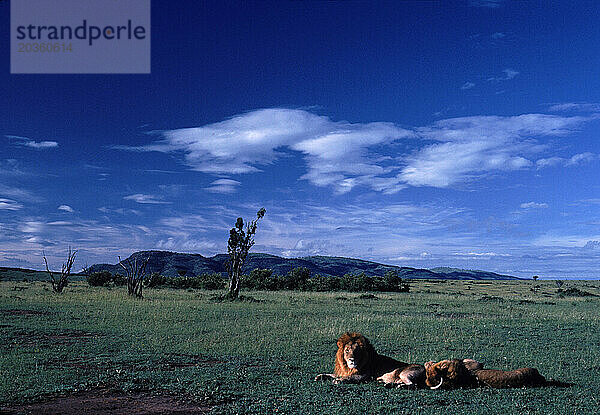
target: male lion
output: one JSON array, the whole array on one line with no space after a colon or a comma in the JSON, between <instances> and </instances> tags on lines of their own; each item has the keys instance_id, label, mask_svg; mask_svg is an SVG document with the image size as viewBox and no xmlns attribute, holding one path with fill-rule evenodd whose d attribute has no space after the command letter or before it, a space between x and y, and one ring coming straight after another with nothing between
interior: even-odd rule
<instances>
[{"instance_id":1,"label":"male lion","mask_svg":"<svg viewBox=\"0 0 600 415\"><path fill-rule=\"evenodd\" d=\"M478 367L463 360L454 359L452 360L443 360L437 363L429 362L425 364L426 370L426 385L432 389L437 389L439 388L448 389L484 386L495 388L510 388L531 387L548 385L561 386L568 386L568 384L552 381L548 382L535 368L521 368L511 371L507 371L491 369L483 369L482 364Z\"/></svg>"},{"instance_id":2,"label":"male lion","mask_svg":"<svg viewBox=\"0 0 600 415\"><path fill-rule=\"evenodd\" d=\"M398 361L392 358L378 354L367 338L357 332L345 332L337 341L338 350L336 354L334 374L319 374L314 380L326 380L330 379L335 383L358 383L372 380L377 378L387 383L392 383L410 385L422 385L425 377L425 371L423 366L410 364Z\"/></svg>"}]
</instances>

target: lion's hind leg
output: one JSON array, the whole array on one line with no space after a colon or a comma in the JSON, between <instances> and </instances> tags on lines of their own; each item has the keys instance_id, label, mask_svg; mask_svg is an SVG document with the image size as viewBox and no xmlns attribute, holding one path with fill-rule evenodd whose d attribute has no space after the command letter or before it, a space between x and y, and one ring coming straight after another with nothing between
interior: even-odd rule
<instances>
[{"instance_id":1,"label":"lion's hind leg","mask_svg":"<svg viewBox=\"0 0 600 415\"><path fill-rule=\"evenodd\" d=\"M402 388L404 387L415 388L421 385L424 381L425 371L424 367L420 365L410 365L404 368L398 368L393 371L380 376L377 380L384 383L386 387L394 387Z\"/></svg>"}]
</instances>

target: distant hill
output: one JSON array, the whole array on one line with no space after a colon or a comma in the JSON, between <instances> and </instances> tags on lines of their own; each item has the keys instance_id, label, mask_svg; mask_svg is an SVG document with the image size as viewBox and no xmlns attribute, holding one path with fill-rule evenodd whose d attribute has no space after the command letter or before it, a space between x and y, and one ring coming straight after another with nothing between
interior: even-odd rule
<instances>
[{"instance_id":1,"label":"distant hill","mask_svg":"<svg viewBox=\"0 0 600 415\"><path fill-rule=\"evenodd\" d=\"M0 281L21 281L25 280L30 281L50 281L50 277L46 271L39 271L27 269L17 268L4 267L0 267ZM78 274L74 274L69 278L74 281L77 280L81 280L85 278L83 275Z\"/></svg>"},{"instance_id":2,"label":"distant hill","mask_svg":"<svg viewBox=\"0 0 600 415\"><path fill-rule=\"evenodd\" d=\"M245 261L243 272L248 273L255 268L270 269L277 275L284 275L292 269L299 267L306 267L311 271L311 275L334 276L340 276L364 272L367 276L382 276L389 270L396 270L400 277L411 279L450 279L473 280L516 280L520 278L483 271L464 270L452 268L436 268L431 270L387 265L370 261L342 257L314 256L298 258L284 258L269 254L251 253ZM226 274L225 263L228 257L225 253L208 258L198 254L187 254L163 251L140 251L131 255L128 259L140 261L150 257L147 268L148 273L157 272L166 276L173 277L178 275L178 270L185 270L188 275L197 275L205 273L219 273ZM91 266L91 271L96 272L106 270L112 273L123 273L123 269L117 264L96 264Z\"/></svg>"}]
</instances>

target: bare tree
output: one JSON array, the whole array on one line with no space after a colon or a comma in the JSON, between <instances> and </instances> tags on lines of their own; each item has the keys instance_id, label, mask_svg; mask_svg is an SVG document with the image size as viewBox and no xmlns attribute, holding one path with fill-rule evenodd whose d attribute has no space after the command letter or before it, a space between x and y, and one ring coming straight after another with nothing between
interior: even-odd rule
<instances>
[{"instance_id":1,"label":"bare tree","mask_svg":"<svg viewBox=\"0 0 600 415\"><path fill-rule=\"evenodd\" d=\"M142 292L143 286L143 281L146 275L146 267L150 257L149 255L144 261L129 258L123 261L119 255L119 264L125 271L127 283L128 294L137 298L143 298Z\"/></svg>"},{"instance_id":2,"label":"bare tree","mask_svg":"<svg viewBox=\"0 0 600 415\"><path fill-rule=\"evenodd\" d=\"M236 299L239 297L241 272L243 264L247 256L250 249L254 244L254 236L256 232L258 220L265 216L266 210L262 207L257 213L257 218L247 223L244 231L244 222L241 217L237 219L235 227L230 230L230 236L228 242L228 249L229 259L226 264L227 269L229 276L229 288L227 297L231 299Z\"/></svg>"},{"instance_id":3,"label":"bare tree","mask_svg":"<svg viewBox=\"0 0 600 415\"><path fill-rule=\"evenodd\" d=\"M57 293L61 293L68 284L68 280L71 274L71 270L74 262L77 251L72 251L71 247L69 247L67 260L66 263L63 263L61 269L60 276L55 277L54 273L50 271L45 253L43 251L43 258L45 263L46 271L50 274L53 291Z\"/></svg>"},{"instance_id":4,"label":"bare tree","mask_svg":"<svg viewBox=\"0 0 600 415\"><path fill-rule=\"evenodd\" d=\"M83 275L87 277L91 274L91 266L89 266L87 262L86 262L84 266L82 268L80 272Z\"/></svg>"}]
</instances>

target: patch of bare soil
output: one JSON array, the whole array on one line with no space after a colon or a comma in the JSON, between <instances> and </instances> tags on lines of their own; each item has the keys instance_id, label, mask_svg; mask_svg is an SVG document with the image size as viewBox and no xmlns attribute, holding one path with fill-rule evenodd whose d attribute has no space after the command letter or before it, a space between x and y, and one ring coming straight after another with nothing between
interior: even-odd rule
<instances>
[{"instance_id":1,"label":"patch of bare soil","mask_svg":"<svg viewBox=\"0 0 600 415\"><path fill-rule=\"evenodd\" d=\"M11 342L13 346L28 346L44 344L45 345L69 345L81 341L88 341L101 335L78 330L64 330L59 332L45 333L41 333L29 330L17 330L12 333L12 340Z\"/></svg>"},{"instance_id":2,"label":"patch of bare soil","mask_svg":"<svg viewBox=\"0 0 600 415\"><path fill-rule=\"evenodd\" d=\"M211 410L210 406L197 404L187 401L181 397L166 395L152 395L148 393L135 393L129 394L103 389L78 392L69 396L57 397L41 402L23 405L18 405L0 408L0 414L7 415L41 414L54 415L146 415L159 414L163 415L186 414L202 414L207 413Z\"/></svg>"},{"instance_id":3,"label":"patch of bare soil","mask_svg":"<svg viewBox=\"0 0 600 415\"><path fill-rule=\"evenodd\" d=\"M19 316L30 316L45 315L49 315L52 313L48 312L34 310L18 309L8 309L6 310L0 310L0 312L6 315Z\"/></svg>"},{"instance_id":4,"label":"patch of bare soil","mask_svg":"<svg viewBox=\"0 0 600 415\"><path fill-rule=\"evenodd\" d=\"M92 370L116 368L131 370L140 370L141 367L146 367L151 366L153 370L171 371L182 368L197 367L209 367L228 363L227 361L202 357L198 355L172 353L155 360L144 360L124 362L108 361L107 360L101 361L83 357L71 359L53 358L44 362L44 366L49 367L58 367L73 368L87 370Z\"/></svg>"}]
</instances>

